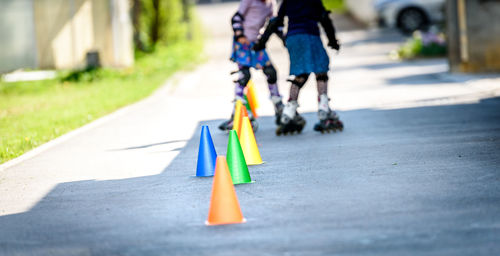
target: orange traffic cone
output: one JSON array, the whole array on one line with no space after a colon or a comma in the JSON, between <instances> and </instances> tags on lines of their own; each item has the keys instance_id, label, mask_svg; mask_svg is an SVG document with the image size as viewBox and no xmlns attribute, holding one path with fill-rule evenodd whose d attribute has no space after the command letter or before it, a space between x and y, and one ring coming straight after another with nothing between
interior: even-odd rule
<instances>
[{"instance_id":1,"label":"orange traffic cone","mask_svg":"<svg viewBox=\"0 0 500 256\"><path fill-rule=\"evenodd\" d=\"M246 117L248 118L249 117L248 112L246 108L247 107L242 106L241 109L240 119L239 128L237 131L238 138L240 138L242 128L243 124L243 118Z\"/></svg>"},{"instance_id":2,"label":"orange traffic cone","mask_svg":"<svg viewBox=\"0 0 500 256\"><path fill-rule=\"evenodd\" d=\"M240 137L242 125L242 121L244 117L249 117L248 112L245 106L243 104L240 109L240 115L239 117L240 119L237 131L238 138Z\"/></svg>"},{"instance_id":3,"label":"orange traffic cone","mask_svg":"<svg viewBox=\"0 0 500 256\"><path fill-rule=\"evenodd\" d=\"M235 109L233 119L233 130L234 130L239 134L241 126L242 108L244 108L244 107L241 101L239 100L238 99L235 105Z\"/></svg>"},{"instance_id":4,"label":"orange traffic cone","mask_svg":"<svg viewBox=\"0 0 500 256\"><path fill-rule=\"evenodd\" d=\"M235 191L225 156L218 156L216 162L215 177L214 175L213 183L210 207L207 221L204 223L207 225L217 225L230 224L243 223L247 221L243 217Z\"/></svg>"},{"instance_id":5,"label":"orange traffic cone","mask_svg":"<svg viewBox=\"0 0 500 256\"><path fill-rule=\"evenodd\" d=\"M241 118L245 117L249 117L248 112L246 107L242 107L241 109L242 113ZM242 123L240 123L240 130L242 126Z\"/></svg>"},{"instance_id":6,"label":"orange traffic cone","mask_svg":"<svg viewBox=\"0 0 500 256\"><path fill-rule=\"evenodd\" d=\"M255 118L257 118L258 117L256 111L256 110L259 106L257 99L257 97L255 91L254 84L252 80L250 80L247 85L247 93L246 95L248 100L248 104Z\"/></svg>"},{"instance_id":7,"label":"orange traffic cone","mask_svg":"<svg viewBox=\"0 0 500 256\"><path fill-rule=\"evenodd\" d=\"M258 149L255 137L250 121L248 117L243 117L242 126L239 139L241 146L247 165L258 165L263 163L260 153Z\"/></svg>"}]
</instances>

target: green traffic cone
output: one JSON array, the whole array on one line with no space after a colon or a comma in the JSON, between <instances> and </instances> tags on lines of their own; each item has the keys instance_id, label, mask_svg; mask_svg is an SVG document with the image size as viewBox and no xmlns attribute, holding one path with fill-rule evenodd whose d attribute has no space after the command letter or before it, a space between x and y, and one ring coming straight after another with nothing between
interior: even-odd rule
<instances>
[{"instance_id":1,"label":"green traffic cone","mask_svg":"<svg viewBox=\"0 0 500 256\"><path fill-rule=\"evenodd\" d=\"M249 101L248 97L246 96L248 95L244 95L244 98L246 102L245 106L247 109L247 111L252 111Z\"/></svg>"},{"instance_id":2,"label":"green traffic cone","mask_svg":"<svg viewBox=\"0 0 500 256\"><path fill-rule=\"evenodd\" d=\"M232 179L233 184L250 183L252 182L244 156L237 134L235 130L231 130L229 134L227 153L227 162Z\"/></svg>"}]
</instances>

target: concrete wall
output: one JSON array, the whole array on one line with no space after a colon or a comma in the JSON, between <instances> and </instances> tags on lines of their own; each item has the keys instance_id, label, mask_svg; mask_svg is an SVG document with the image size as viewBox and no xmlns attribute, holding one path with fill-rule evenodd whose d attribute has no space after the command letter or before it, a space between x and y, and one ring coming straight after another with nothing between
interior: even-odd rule
<instances>
[{"instance_id":1,"label":"concrete wall","mask_svg":"<svg viewBox=\"0 0 500 256\"><path fill-rule=\"evenodd\" d=\"M373 0L345 0L345 3L348 9L353 16L360 21L364 23L369 24L375 23L377 19L377 15L375 9L374 10Z\"/></svg>"},{"instance_id":2,"label":"concrete wall","mask_svg":"<svg viewBox=\"0 0 500 256\"><path fill-rule=\"evenodd\" d=\"M35 68L37 65L36 42L35 37L33 0L0 0L0 73L14 70L20 68Z\"/></svg>"},{"instance_id":3,"label":"concrete wall","mask_svg":"<svg viewBox=\"0 0 500 256\"><path fill-rule=\"evenodd\" d=\"M112 22L110 16L110 1L103 1L95 0L92 1L93 31L93 36L94 40L93 49L99 52L100 56L101 64L105 66L128 66L128 64L115 63L114 59L113 42L113 37ZM133 59L133 52L129 52L132 50L132 46L127 52ZM121 42L126 43L127 39L123 39ZM130 42L132 37L131 35L129 40Z\"/></svg>"},{"instance_id":4,"label":"concrete wall","mask_svg":"<svg viewBox=\"0 0 500 256\"><path fill-rule=\"evenodd\" d=\"M459 5L461 0L447 0L447 27L450 68L452 72L500 72L500 25L500 1L492 0L463 0L464 8L464 16L459 15ZM460 27L460 20L463 19L465 25L461 31Z\"/></svg>"},{"instance_id":5,"label":"concrete wall","mask_svg":"<svg viewBox=\"0 0 500 256\"><path fill-rule=\"evenodd\" d=\"M129 13L130 5L129 0L0 0L1 5L0 12L0 34L9 36L0 38L1 53L0 72L4 72L19 68L66 69L83 68L86 64L86 54L90 51L99 51L101 65L115 67L126 67L133 64L133 53L132 30Z\"/></svg>"},{"instance_id":6,"label":"concrete wall","mask_svg":"<svg viewBox=\"0 0 500 256\"><path fill-rule=\"evenodd\" d=\"M111 0L111 16L113 51L113 66L118 67L124 67L133 65L134 60L133 43L133 29L130 16L130 10L131 6L129 0ZM100 0L93 0L98 1Z\"/></svg>"},{"instance_id":7,"label":"concrete wall","mask_svg":"<svg viewBox=\"0 0 500 256\"><path fill-rule=\"evenodd\" d=\"M92 49L93 39L92 2L88 0L36 0L35 3L36 36L37 40L39 67L43 69L49 69L56 68L61 69L79 67L85 66L85 53Z\"/></svg>"}]
</instances>

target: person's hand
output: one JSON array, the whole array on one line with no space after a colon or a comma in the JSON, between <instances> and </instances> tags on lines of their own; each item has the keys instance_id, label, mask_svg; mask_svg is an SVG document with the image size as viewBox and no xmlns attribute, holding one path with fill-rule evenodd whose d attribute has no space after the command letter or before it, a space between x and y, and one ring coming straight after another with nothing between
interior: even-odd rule
<instances>
[{"instance_id":1,"label":"person's hand","mask_svg":"<svg viewBox=\"0 0 500 256\"><path fill-rule=\"evenodd\" d=\"M242 44L246 45L250 44L248 40L245 36L242 36L238 38L237 41Z\"/></svg>"},{"instance_id":2,"label":"person's hand","mask_svg":"<svg viewBox=\"0 0 500 256\"><path fill-rule=\"evenodd\" d=\"M253 45L252 50L255 51L259 51L264 50L266 46L265 45L261 40L259 40Z\"/></svg>"},{"instance_id":3,"label":"person's hand","mask_svg":"<svg viewBox=\"0 0 500 256\"><path fill-rule=\"evenodd\" d=\"M340 50L340 45L338 41L339 40L330 40L328 44L329 47L338 51Z\"/></svg>"}]
</instances>

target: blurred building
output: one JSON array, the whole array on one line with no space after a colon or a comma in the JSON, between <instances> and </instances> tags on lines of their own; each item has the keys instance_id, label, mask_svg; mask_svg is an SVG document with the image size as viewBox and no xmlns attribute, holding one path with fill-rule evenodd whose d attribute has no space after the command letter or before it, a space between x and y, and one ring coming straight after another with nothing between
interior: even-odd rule
<instances>
[{"instance_id":1,"label":"blurred building","mask_svg":"<svg viewBox=\"0 0 500 256\"><path fill-rule=\"evenodd\" d=\"M500 1L496 0L447 0L447 28L449 60L451 71L456 72L500 72Z\"/></svg>"},{"instance_id":2,"label":"blurred building","mask_svg":"<svg viewBox=\"0 0 500 256\"><path fill-rule=\"evenodd\" d=\"M368 24L372 24L376 23L377 19L377 14L374 7L374 0L344 0L344 2L347 8L352 15L358 20L364 23Z\"/></svg>"},{"instance_id":3,"label":"blurred building","mask_svg":"<svg viewBox=\"0 0 500 256\"><path fill-rule=\"evenodd\" d=\"M86 67L88 52L98 52L100 61L103 66L120 67L125 67L133 64L133 53L132 28L129 15L130 5L129 0L0 0L0 73L22 68L51 69L69 69Z\"/></svg>"}]
</instances>

